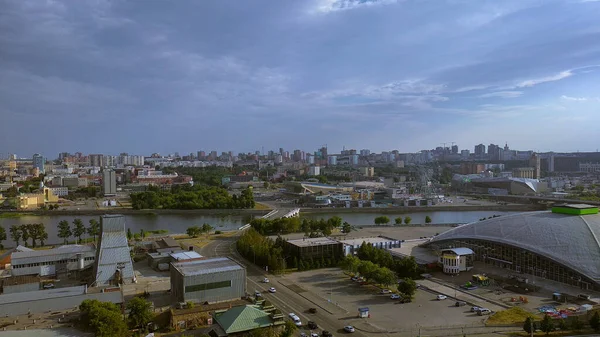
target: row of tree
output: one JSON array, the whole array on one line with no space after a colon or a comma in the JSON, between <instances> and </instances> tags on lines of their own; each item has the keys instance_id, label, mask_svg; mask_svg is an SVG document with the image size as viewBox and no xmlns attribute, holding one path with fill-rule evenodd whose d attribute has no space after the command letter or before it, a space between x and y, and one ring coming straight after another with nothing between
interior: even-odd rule
<instances>
[{"instance_id":1,"label":"row of tree","mask_svg":"<svg viewBox=\"0 0 600 337\"><path fill-rule=\"evenodd\" d=\"M221 187L213 187L182 185L180 186L174 186L171 191L162 191L155 187L151 187L149 191L131 194L131 200L133 209L238 209L253 208L255 204L251 188L244 189L239 196L235 194L230 195L228 191Z\"/></svg>"},{"instance_id":2,"label":"row of tree","mask_svg":"<svg viewBox=\"0 0 600 337\"><path fill-rule=\"evenodd\" d=\"M82 327L94 333L96 337L124 337L130 335L129 328L145 331L148 325L155 318L151 308L151 303L140 297L135 297L126 304L126 309L129 313L126 320L122 319L121 308L115 304L110 302L101 302L97 300L84 300L79 307L80 311L80 323Z\"/></svg>"},{"instance_id":3,"label":"row of tree","mask_svg":"<svg viewBox=\"0 0 600 337\"><path fill-rule=\"evenodd\" d=\"M539 329L547 335L558 327L561 331L572 330L578 331L584 328L585 322L577 316L574 316L570 319L562 319L554 320L549 315L545 315L541 322L535 322L534 317L528 317L524 323L523 330L530 333ZM589 320L589 324L592 329L597 332L600 332L600 315L597 310Z\"/></svg>"},{"instance_id":4,"label":"row of tree","mask_svg":"<svg viewBox=\"0 0 600 337\"><path fill-rule=\"evenodd\" d=\"M386 267L382 267L370 261L365 261L361 260L355 256L349 255L344 258L340 264L341 268L352 273L358 273L367 281L372 281L385 286L389 286L396 283L396 276L393 271Z\"/></svg>"},{"instance_id":5,"label":"row of tree","mask_svg":"<svg viewBox=\"0 0 600 337\"><path fill-rule=\"evenodd\" d=\"M401 225L404 223L405 225L409 225L412 221L411 217L407 216L403 218L399 217L395 218L394 221L396 225ZM379 216L374 219L374 223L377 225L387 225L390 221L390 219L386 216ZM430 216L426 216L425 219L425 223L428 224L432 222L432 220Z\"/></svg>"},{"instance_id":6,"label":"row of tree","mask_svg":"<svg viewBox=\"0 0 600 337\"><path fill-rule=\"evenodd\" d=\"M73 220L73 226L72 228L67 220L61 220L58 225L58 232L57 236L63 240L66 245L71 237L77 238L77 243L81 241L83 236L86 234L93 238L94 241L96 241L96 237L100 232L100 226L99 222L95 219L90 219L88 228L84 225L82 220L77 218Z\"/></svg>"},{"instance_id":7,"label":"row of tree","mask_svg":"<svg viewBox=\"0 0 600 337\"><path fill-rule=\"evenodd\" d=\"M278 240L277 244L271 239L262 235L252 227L241 235L236 244L239 253L247 259L262 267L268 267L269 271L275 272L283 269L285 264L284 260L282 244L283 242Z\"/></svg>"},{"instance_id":8,"label":"row of tree","mask_svg":"<svg viewBox=\"0 0 600 337\"><path fill-rule=\"evenodd\" d=\"M359 260L370 261L382 267L386 267L395 272L399 279L408 278L414 279L418 278L422 271L416 262L415 258L413 256L404 258L394 258L387 250L379 249L365 242L363 242L359 248L356 255Z\"/></svg>"},{"instance_id":9,"label":"row of tree","mask_svg":"<svg viewBox=\"0 0 600 337\"><path fill-rule=\"evenodd\" d=\"M257 218L252 220L250 224L256 231L263 235L274 235L299 232L303 232L310 237L327 236L331 234L334 228L341 228L343 232L348 232L352 230L352 226L347 223L342 223L342 218L335 216L326 220L324 219L317 220L313 219L301 219L297 217L270 219Z\"/></svg>"}]
</instances>

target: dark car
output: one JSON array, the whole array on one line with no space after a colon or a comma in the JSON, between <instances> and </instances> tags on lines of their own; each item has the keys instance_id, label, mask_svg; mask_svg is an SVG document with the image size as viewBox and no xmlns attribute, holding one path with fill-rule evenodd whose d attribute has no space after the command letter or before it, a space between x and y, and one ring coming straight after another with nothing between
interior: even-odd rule
<instances>
[{"instance_id":1,"label":"dark car","mask_svg":"<svg viewBox=\"0 0 600 337\"><path fill-rule=\"evenodd\" d=\"M323 330L322 333L322 337L333 337L333 334L330 332L326 330Z\"/></svg>"},{"instance_id":2,"label":"dark car","mask_svg":"<svg viewBox=\"0 0 600 337\"><path fill-rule=\"evenodd\" d=\"M456 307L465 306L467 303L463 301L457 301L455 304Z\"/></svg>"},{"instance_id":3,"label":"dark car","mask_svg":"<svg viewBox=\"0 0 600 337\"><path fill-rule=\"evenodd\" d=\"M316 323L312 321L308 321L307 326L308 328L312 330L317 329L318 329L318 327Z\"/></svg>"},{"instance_id":4,"label":"dark car","mask_svg":"<svg viewBox=\"0 0 600 337\"><path fill-rule=\"evenodd\" d=\"M313 307L314 308L309 308L309 313L315 314L316 312L317 314L317 309Z\"/></svg>"}]
</instances>

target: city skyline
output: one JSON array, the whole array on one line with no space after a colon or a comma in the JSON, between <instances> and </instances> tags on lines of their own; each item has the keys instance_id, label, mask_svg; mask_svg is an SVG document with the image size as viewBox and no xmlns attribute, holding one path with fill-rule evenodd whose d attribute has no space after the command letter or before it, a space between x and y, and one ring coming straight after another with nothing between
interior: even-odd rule
<instances>
[{"instance_id":1,"label":"city skyline","mask_svg":"<svg viewBox=\"0 0 600 337\"><path fill-rule=\"evenodd\" d=\"M210 151L254 152L258 149L317 149L326 144L333 149L352 148L358 150L416 152L454 142L473 152L474 144L508 144L511 148L544 152L595 152L600 136L589 126L600 122L600 71L596 15L600 2L580 0L478 2L456 1L333 0L289 2L182 1L176 9L162 2L126 3L99 1L91 3L59 1L4 1L0 16L0 60L0 143L5 144L0 151L51 156L66 150L93 153L125 152L138 154Z\"/></svg>"}]
</instances>

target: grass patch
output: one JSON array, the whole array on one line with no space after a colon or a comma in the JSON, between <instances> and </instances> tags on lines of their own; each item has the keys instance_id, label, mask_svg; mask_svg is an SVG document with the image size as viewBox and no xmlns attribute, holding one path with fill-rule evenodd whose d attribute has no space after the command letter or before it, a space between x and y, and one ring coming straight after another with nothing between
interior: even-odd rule
<instances>
[{"instance_id":1,"label":"grass patch","mask_svg":"<svg viewBox=\"0 0 600 337\"><path fill-rule=\"evenodd\" d=\"M27 215L28 214L20 213L7 212L5 213L0 213L0 218L17 218L22 217Z\"/></svg>"},{"instance_id":2,"label":"grass patch","mask_svg":"<svg viewBox=\"0 0 600 337\"><path fill-rule=\"evenodd\" d=\"M494 325L495 324L508 324L523 323L528 317L532 317L537 318L535 315L527 311L520 307L512 307L512 308L505 310L497 312L490 316L486 322L486 324Z\"/></svg>"},{"instance_id":3,"label":"grass patch","mask_svg":"<svg viewBox=\"0 0 600 337\"><path fill-rule=\"evenodd\" d=\"M264 204L257 202L255 202L255 206L254 209L259 210L271 210L272 208Z\"/></svg>"}]
</instances>

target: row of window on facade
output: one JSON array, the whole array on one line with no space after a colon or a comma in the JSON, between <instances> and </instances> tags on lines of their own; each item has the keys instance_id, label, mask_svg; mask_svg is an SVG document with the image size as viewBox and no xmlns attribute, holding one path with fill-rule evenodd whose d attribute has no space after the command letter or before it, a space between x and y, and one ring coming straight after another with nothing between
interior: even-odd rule
<instances>
[{"instance_id":1,"label":"row of window on facade","mask_svg":"<svg viewBox=\"0 0 600 337\"><path fill-rule=\"evenodd\" d=\"M39 266L50 265L65 264L69 262L76 262L79 260L77 259L64 259L66 260L52 261L48 261L37 263L22 264L16 265L12 265L12 269L26 268ZM85 256L84 261L94 261L96 257L86 257Z\"/></svg>"}]
</instances>

